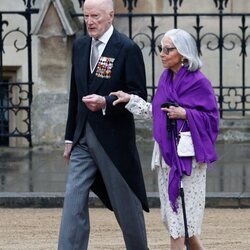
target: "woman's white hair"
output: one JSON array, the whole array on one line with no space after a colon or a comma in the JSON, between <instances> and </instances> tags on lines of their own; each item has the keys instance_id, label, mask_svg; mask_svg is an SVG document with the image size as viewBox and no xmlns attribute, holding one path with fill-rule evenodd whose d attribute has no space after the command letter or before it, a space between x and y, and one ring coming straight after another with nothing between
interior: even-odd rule
<instances>
[{"instance_id":1,"label":"woman's white hair","mask_svg":"<svg viewBox=\"0 0 250 250\"><path fill-rule=\"evenodd\" d=\"M169 37L172 41L177 50L184 58L184 62L188 61L187 62L189 71L195 71L202 67L202 63L199 57L196 43L193 37L187 32L181 29L174 29L167 31L164 36L165 37Z\"/></svg>"}]
</instances>

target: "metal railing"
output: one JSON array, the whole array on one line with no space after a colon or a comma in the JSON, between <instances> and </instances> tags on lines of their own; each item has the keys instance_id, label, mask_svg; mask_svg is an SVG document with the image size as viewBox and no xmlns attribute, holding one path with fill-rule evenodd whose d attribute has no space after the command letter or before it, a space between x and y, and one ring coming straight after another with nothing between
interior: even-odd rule
<instances>
[{"instance_id":1,"label":"metal railing","mask_svg":"<svg viewBox=\"0 0 250 250\"><path fill-rule=\"evenodd\" d=\"M9 138L13 137L18 138L26 138L30 146L32 146L31 133L31 105L33 96L32 91L33 80L32 75L32 47L31 24L31 15L38 13L38 9L32 8L36 0L23 0L26 9L23 11L0 11L0 92L1 90L0 99L0 145L9 146ZM16 53L26 50L27 70L27 82L18 82L20 81L10 82L4 75L3 55L5 52L5 43L11 35L17 36L21 36L25 42L20 45L16 38L13 45L16 50ZM26 31L21 30L20 27L7 31L9 24L8 16L12 16L17 15L24 17L26 24ZM9 124L11 118L12 120L11 125Z\"/></svg>"},{"instance_id":2,"label":"metal railing","mask_svg":"<svg viewBox=\"0 0 250 250\"><path fill-rule=\"evenodd\" d=\"M244 116L250 111L250 75L246 69L247 61L247 52L250 34L250 30L248 26L250 19L250 13L224 13L230 0L212 0L218 13L181 13L180 10L182 5L185 0L166 0L172 9L172 13L132 13L140 0L123 0L124 7L127 7L127 13L119 14L115 15L117 21L119 26L119 19L127 20L127 32L129 37L137 42L144 53L144 59L152 64L146 68L151 72L148 76L149 81L148 85L149 101L154 96L159 75L156 71L157 54L156 48L167 29L176 28L184 28L190 32L196 41L198 50L201 58L213 57L213 60L206 62L206 68L214 68L214 71L210 72L209 78L211 78L220 110L220 114L221 118L226 118L231 115ZM237 57L237 65L232 63L231 68L227 59ZM83 17L82 13L72 15L76 17ZM165 21L165 31L161 28L164 19ZM237 80L233 79L227 75L238 76ZM139 22L143 19L143 25ZM140 25L140 30L136 27ZM218 66L213 65L216 62ZM83 2L79 0L79 3Z\"/></svg>"}]
</instances>

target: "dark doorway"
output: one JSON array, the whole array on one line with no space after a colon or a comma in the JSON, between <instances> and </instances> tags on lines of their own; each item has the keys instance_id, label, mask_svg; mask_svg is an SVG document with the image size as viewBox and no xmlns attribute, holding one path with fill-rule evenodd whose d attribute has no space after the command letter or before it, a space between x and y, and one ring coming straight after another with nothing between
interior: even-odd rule
<instances>
[{"instance_id":1,"label":"dark doorway","mask_svg":"<svg viewBox=\"0 0 250 250\"><path fill-rule=\"evenodd\" d=\"M9 137L7 136L5 136L9 134L9 113L7 108L8 106L9 98L9 94L8 85L3 84L1 85L0 96L0 146L9 146ZM7 82L5 79L3 82Z\"/></svg>"}]
</instances>

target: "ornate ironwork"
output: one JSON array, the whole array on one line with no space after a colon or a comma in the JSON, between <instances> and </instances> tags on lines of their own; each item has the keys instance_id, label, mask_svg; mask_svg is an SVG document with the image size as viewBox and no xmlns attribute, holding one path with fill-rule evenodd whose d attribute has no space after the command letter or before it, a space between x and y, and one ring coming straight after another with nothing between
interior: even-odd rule
<instances>
[{"instance_id":1,"label":"ornate ironwork","mask_svg":"<svg viewBox=\"0 0 250 250\"><path fill-rule=\"evenodd\" d=\"M236 87L230 87L226 89L227 91L224 95L224 102L227 106L228 104L229 109L233 111L233 110L237 110L238 107L241 103L242 105L241 95L239 95Z\"/></svg>"},{"instance_id":2,"label":"ornate ironwork","mask_svg":"<svg viewBox=\"0 0 250 250\"><path fill-rule=\"evenodd\" d=\"M226 9L229 0L214 0L215 6L218 7L219 10L222 11L224 10L223 5L223 3Z\"/></svg>"},{"instance_id":3,"label":"ornate ironwork","mask_svg":"<svg viewBox=\"0 0 250 250\"><path fill-rule=\"evenodd\" d=\"M189 31L196 41L198 52L202 58L207 51L216 53L218 64L216 68L218 72L218 80L213 82L214 88L220 109L220 114L222 118L224 113L233 112L240 112L241 115L245 116L246 112L250 112L250 83L246 82L250 77L246 67L247 48L249 43L250 35L246 20L250 18L250 13L223 13L224 9L228 6L229 0L214 0L215 6L218 10L218 13L178 13L178 7L182 6L183 0L169 0L169 6L173 7L173 13L153 14L145 14L147 13L136 14L132 13L133 8L138 1L133 1L123 0L125 7L128 7L128 14L116 14L116 17L128 17L128 31L129 37L135 41L140 47L146 57L147 64L151 63L150 70L151 83L148 87L149 93L149 100L153 97L156 89L155 79L158 78L155 71L157 54L156 47L163 35L164 35L157 24L157 17L161 20L166 19L170 24L173 19L173 28L178 28L178 19L189 18L189 22L194 17L192 28L194 29ZM225 57L232 52L238 52L239 48L239 62L240 60L239 71L241 75L241 79L237 79L237 83L231 82L225 83L226 70L224 66L228 67L233 64L227 64ZM234 23L230 22L230 26L235 25L236 20L240 20L240 25L235 27L233 32L224 31L224 21L234 16ZM218 20L217 30L210 30L202 23L205 18L213 18L214 23ZM145 28L140 29L144 31L134 32L134 22L140 18L144 18ZM148 18L150 25L146 25Z\"/></svg>"},{"instance_id":4,"label":"ornate ironwork","mask_svg":"<svg viewBox=\"0 0 250 250\"><path fill-rule=\"evenodd\" d=\"M28 83L21 83L1 82L1 88L5 90L6 97L5 100L5 104L2 99L0 110L0 114L3 123L1 125L0 137L25 137L29 142L30 134L29 128L30 124L29 109L30 109L29 105L29 95L27 85L28 87ZM19 123L15 126L9 126L6 122L11 118L13 124ZM4 126L6 131L2 131ZM0 139L3 140L3 138Z\"/></svg>"},{"instance_id":5,"label":"ornate ironwork","mask_svg":"<svg viewBox=\"0 0 250 250\"><path fill-rule=\"evenodd\" d=\"M134 6L135 8L137 4L137 0L123 0L124 6L125 7L127 7L129 13L133 13L132 12L134 8Z\"/></svg>"},{"instance_id":6,"label":"ornate ironwork","mask_svg":"<svg viewBox=\"0 0 250 250\"><path fill-rule=\"evenodd\" d=\"M202 56L201 45L201 40L200 35L201 37L201 31L203 27L203 26L200 25L200 17L198 16L196 16L196 26L193 26L193 27L196 31L197 37L195 38L194 36L194 38L196 41L198 52L199 56Z\"/></svg>"},{"instance_id":7,"label":"ornate ironwork","mask_svg":"<svg viewBox=\"0 0 250 250\"><path fill-rule=\"evenodd\" d=\"M38 9L31 8L35 3L36 0L22 0L26 8L24 11L0 11L0 86L1 90L0 101L0 145L8 145L10 141L9 138L13 137L26 138L30 146L32 146L31 133L31 114L32 92L32 87L33 83L32 78L32 55L31 30L31 15L38 13ZM5 48L5 44L10 44L11 39L13 39L13 46L17 52L27 50L27 63L28 67L27 76L28 82L10 82L5 80L3 73L3 54L6 53ZM3 15L5 18L9 15L21 15L25 20L27 27L26 31L21 30L20 27L15 28L11 30L8 30L9 24L9 20L3 20Z\"/></svg>"},{"instance_id":8,"label":"ornate ironwork","mask_svg":"<svg viewBox=\"0 0 250 250\"><path fill-rule=\"evenodd\" d=\"M81 8L83 3L85 0L78 0L79 4L80 9Z\"/></svg>"},{"instance_id":9,"label":"ornate ironwork","mask_svg":"<svg viewBox=\"0 0 250 250\"><path fill-rule=\"evenodd\" d=\"M137 42L141 49L142 50L147 47L151 48L150 49L148 55L151 59L152 67L152 71L155 72L155 56L159 55L158 54L156 50L157 45L160 43L160 39L163 37L164 33L155 34L158 27L158 26L155 25L155 18L152 14L151 19L151 25L147 26L151 33L151 35L145 32L140 32L134 35L132 38L135 42ZM150 93L148 93L148 99L151 100L152 100L153 97L156 89L155 82L155 76L153 73L152 78L152 84L149 89L150 89Z\"/></svg>"},{"instance_id":10,"label":"ornate ironwork","mask_svg":"<svg viewBox=\"0 0 250 250\"><path fill-rule=\"evenodd\" d=\"M245 26L245 16L242 16L242 26L239 26L239 27L242 32L242 40L241 51L240 56L247 56L246 48L247 42L248 38L249 40L250 35L246 36L246 32L248 28L248 26Z\"/></svg>"},{"instance_id":11,"label":"ornate ironwork","mask_svg":"<svg viewBox=\"0 0 250 250\"><path fill-rule=\"evenodd\" d=\"M9 25L8 21L4 20L1 22L1 30L3 33L3 26L6 25L6 27Z\"/></svg>"},{"instance_id":12,"label":"ornate ironwork","mask_svg":"<svg viewBox=\"0 0 250 250\"><path fill-rule=\"evenodd\" d=\"M36 1L37 0L23 0L24 4L24 6L25 4L27 8L31 8L33 4L34 5Z\"/></svg>"},{"instance_id":13,"label":"ornate ironwork","mask_svg":"<svg viewBox=\"0 0 250 250\"><path fill-rule=\"evenodd\" d=\"M26 48L27 48L27 34L21 30L20 31L20 27L17 28L8 32L4 35L2 41L3 41L3 45L5 40L10 34L14 33L18 33L23 35L25 39L25 45L24 43L23 47L18 47L17 42L18 44L18 40L16 40L18 39L14 40L13 44L16 49L16 52L23 50ZM4 54L5 53L4 48L3 46L2 50Z\"/></svg>"},{"instance_id":14,"label":"ornate ironwork","mask_svg":"<svg viewBox=\"0 0 250 250\"><path fill-rule=\"evenodd\" d=\"M178 2L180 7L181 6L183 1L184 0L169 0L169 4L171 7L173 3L174 8L177 8Z\"/></svg>"}]
</instances>

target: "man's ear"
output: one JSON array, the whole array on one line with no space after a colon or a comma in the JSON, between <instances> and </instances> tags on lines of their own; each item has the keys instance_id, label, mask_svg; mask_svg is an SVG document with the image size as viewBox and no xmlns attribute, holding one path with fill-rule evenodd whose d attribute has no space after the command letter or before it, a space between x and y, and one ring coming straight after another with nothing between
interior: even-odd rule
<instances>
[{"instance_id":1,"label":"man's ear","mask_svg":"<svg viewBox=\"0 0 250 250\"><path fill-rule=\"evenodd\" d=\"M113 10L111 11L110 11L109 15L112 21L113 21L114 17L114 10Z\"/></svg>"}]
</instances>

